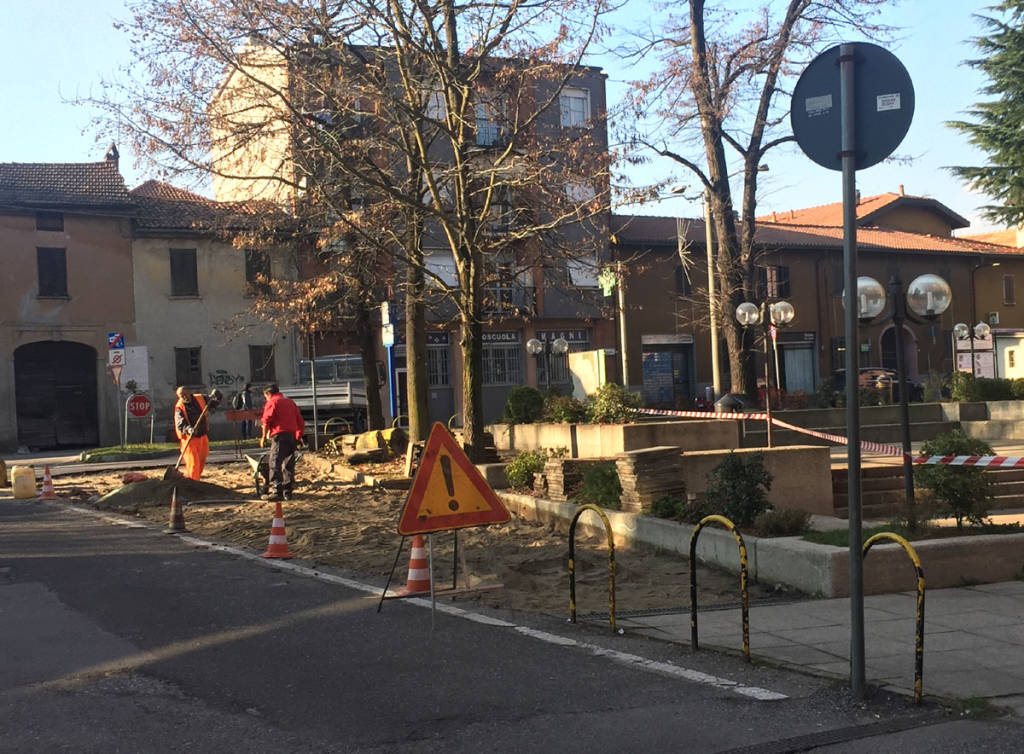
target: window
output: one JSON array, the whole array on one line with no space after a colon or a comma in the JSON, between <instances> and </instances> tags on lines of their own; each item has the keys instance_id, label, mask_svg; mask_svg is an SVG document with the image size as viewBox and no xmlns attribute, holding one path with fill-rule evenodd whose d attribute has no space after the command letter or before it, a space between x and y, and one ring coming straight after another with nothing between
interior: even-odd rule
<instances>
[{"instance_id":1,"label":"window","mask_svg":"<svg viewBox=\"0 0 1024 754\"><path fill-rule=\"evenodd\" d=\"M560 115L560 122L562 127L575 127L587 125L590 119L590 98L588 89L564 88L559 95Z\"/></svg>"},{"instance_id":2,"label":"window","mask_svg":"<svg viewBox=\"0 0 1024 754\"><path fill-rule=\"evenodd\" d=\"M789 269L787 266L769 265L759 269L759 286L762 297L770 299L788 298L791 294L790 289Z\"/></svg>"},{"instance_id":3,"label":"window","mask_svg":"<svg viewBox=\"0 0 1024 754\"><path fill-rule=\"evenodd\" d=\"M269 285L270 275L270 261L269 254L263 250L245 249L245 280L247 284L247 293L252 294L267 294L271 291Z\"/></svg>"},{"instance_id":4,"label":"window","mask_svg":"<svg viewBox=\"0 0 1024 754\"><path fill-rule=\"evenodd\" d=\"M195 347L193 348L174 348L176 385L202 385L201 356L201 348Z\"/></svg>"},{"instance_id":5,"label":"window","mask_svg":"<svg viewBox=\"0 0 1024 754\"><path fill-rule=\"evenodd\" d=\"M1015 304L1014 279L1014 275L1003 275L1003 303L1007 305L1011 305Z\"/></svg>"},{"instance_id":6,"label":"window","mask_svg":"<svg viewBox=\"0 0 1024 754\"><path fill-rule=\"evenodd\" d=\"M501 139L501 129L498 124L495 108L486 102L475 105L476 131L476 145L481 146L493 146L499 143Z\"/></svg>"},{"instance_id":7,"label":"window","mask_svg":"<svg viewBox=\"0 0 1024 754\"><path fill-rule=\"evenodd\" d=\"M66 252L65 248L37 248L38 286L38 296L45 298L68 298L67 287Z\"/></svg>"},{"instance_id":8,"label":"window","mask_svg":"<svg viewBox=\"0 0 1024 754\"><path fill-rule=\"evenodd\" d=\"M568 339L568 351L564 354L548 353L545 360L544 354L536 358L537 374L537 383L539 387L558 384L566 385L572 383L572 377L569 367L569 353L585 351L590 349L589 334L585 331L577 331L574 337L571 333ZM560 337L565 337L566 333L551 331L547 332L537 331L537 338L544 342L551 342ZM547 370L550 365L550 384L548 381Z\"/></svg>"},{"instance_id":9,"label":"window","mask_svg":"<svg viewBox=\"0 0 1024 754\"><path fill-rule=\"evenodd\" d=\"M482 350L483 376L483 384L488 386L501 385L523 385L522 355L523 351L522 345L518 341L514 343L490 344L485 343Z\"/></svg>"},{"instance_id":10,"label":"window","mask_svg":"<svg viewBox=\"0 0 1024 754\"><path fill-rule=\"evenodd\" d=\"M692 294L692 286L689 274L681 264L675 266L675 289L677 294L683 296L687 296Z\"/></svg>"},{"instance_id":11,"label":"window","mask_svg":"<svg viewBox=\"0 0 1024 754\"><path fill-rule=\"evenodd\" d=\"M38 212L36 215L36 230L43 231L64 231L64 221L62 213L54 212Z\"/></svg>"},{"instance_id":12,"label":"window","mask_svg":"<svg viewBox=\"0 0 1024 754\"><path fill-rule=\"evenodd\" d=\"M171 296L199 296L197 277L196 249L170 249Z\"/></svg>"},{"instance_id":13,"label":"window","mask_svg":"<svg viewBox=\"0 0 1024 754\"><path fill-rule=\"evenodd\" d=\"M249 345L250 382L276 382L276 373L274 359L274 347L270 345Z\"/></svg>"},{"instance_id":14,"label":"window","mask_svg":"<svg viewBox=\"0 0 1024 754\"><path fill-rule=\"evenodd\" d=\"M424 99L425 111L425 116L432 120L444 122L446 114L446 104L444 94L442 91L436 89L427 92Z\"/></svg>"},{"instance_id":15,"label":"window","mask_svg":"<svg viewBox=\"0 0 1024 754\"><path fill-rule=\"evenodd\" d=\"M427 377L429 386L447 386L450 384L449 375L449 349L447 345L441 346L428 346L426 350L427 358Z\"/></svg>"}]
</instances>

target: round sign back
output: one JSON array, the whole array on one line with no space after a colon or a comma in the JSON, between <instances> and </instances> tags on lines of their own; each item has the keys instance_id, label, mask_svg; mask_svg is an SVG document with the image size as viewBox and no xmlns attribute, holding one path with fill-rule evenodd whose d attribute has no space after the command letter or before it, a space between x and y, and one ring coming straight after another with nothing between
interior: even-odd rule
<instances>
[{"instance_id":1,"label":"round sign back","mask_svg":"<svg viewBox=\"0 0 1024 754\"><path fill-rule=\"evenodd\" d=\"M145 394L133 394L128 402L128 409L131 414L138 418L142 418L148 415L151 410L152 406L151 400Z\"/></svg>"},{"instance_id":2,"label":"round sign back","mask_svg":"<svg viewBox=\"0 0 1024 754\"><path fill-rule=\"evenodd\" d=\"M888 157L899 145L909 129L915 106L914 91L910 76L898 58L883 48L870 43L858 42L847 45L854 50L854 102L855 170L867 168ZM813 60L800 76L793 93L790 114L793 133L800 147L809 158L821 166L835 170L842 170L842 129L840 51L844 44L828 49Z\"/></svg>"}]
</instances>

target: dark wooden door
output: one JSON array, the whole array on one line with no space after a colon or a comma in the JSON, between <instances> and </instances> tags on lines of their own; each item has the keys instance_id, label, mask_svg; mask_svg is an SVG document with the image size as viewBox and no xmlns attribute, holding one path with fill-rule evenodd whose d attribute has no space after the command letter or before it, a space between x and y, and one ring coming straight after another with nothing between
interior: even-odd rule
<instances>
[{"instance_id":1,"label":"dark wooden door","mask_svg":"<svg viewBox=\"0 0 1024 754\"><path fill-rule=\"evenodd\" d=\"M99 441L97 399L96 350L83 344L61 341L26 344L15 350L15 385L18 437L19 444L41 449L63 447L96 446Z\"/></svg>"}]
</instances>

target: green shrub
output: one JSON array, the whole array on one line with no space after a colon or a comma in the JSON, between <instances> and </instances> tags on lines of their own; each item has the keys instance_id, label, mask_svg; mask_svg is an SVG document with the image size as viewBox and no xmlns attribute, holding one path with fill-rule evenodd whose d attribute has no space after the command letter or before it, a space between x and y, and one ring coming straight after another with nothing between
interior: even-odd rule
<instances>
[{"instance_id":1,"label":"green shrub","mask_svg":"<svg viewBox=\"0 0 1024 754\"><path fill-rule=\"evenodd\" d=\"M615 463L601 463L585 468L582 479L582 485L578 493L572 497L572 501L578 503L591 503L603 508L618 510L620 506L620 500L622 489Z\"/></svg>"},{"instance_id":2,"label":"green shrub","mask_svg":"<svg viewBox=\"0 0 1024 754\"><path fill-rule=\"evenodd\" d=\"M982 523L987 515L989 504L992 498L991 484L983 469L972 467L940 465L921 465L914 468L915 483L930 490L939 504L946 507L956 521L958 528L962 528L964 519L973 524ZM955 429L922 444L920 452L924 455L966 455L970 456L993 455L993 449L983 440L967 437L960 429Z\"/></svg>"},{"instance_id":3,"label":"green shrub","mask_svg":"<svg viewBox=\"0 0 1024 754\"><path fill-rule=\"evenodd\" d=\"M549 456L543 450L527 450L521 452L506 466L505 473L509 484L512 489L531 489L534 482L534 474L542 471Z\"/></svg>"},{"instance_id":4,"label":"green shrub","mask_svg":"<svg viewBox=\"0 0 1024 754\"><path fill-rule=\"evenodd\" d=\"M811 398L811 403L814 408L830 408L837 404L837 381L832 377L826 377L819 385L817 389Z\"/></svg>"},{"instance_id":5,"label":"green shrub","mask_svg":"<svg viewBox=\"0 0 1024 754\"><path fill-rule=\"evenodd\" d=\"M560 423L578 423L586 420L586 409L582 402L570 396L556 395L549 395L544 402L542 418L546 421Z\"/></svg>"},{"instance_id":6,"label":"green shrub","mask_svg":"<svg viewBox=\"0 0 1024 754\"><path fill-rule=\"evenodd\" d=\"M708 475L708 484L706 496L709 509L728 518L737 526L750 526L758 515L768 508L767 492L770 488L774 477L763 468L764 453L750 454L744 461L744 455L731 452Z\"/></svg>"},{"instance_id":7,"label":"green shrub","mask_svg":"<svg viewBox=\"0 0 1024 754\"><path fill-rule=\"evenodd\" d=\"M1013 387L1010 380L1002 378L986 378L976 377L966 372L958 372L953 374L951 393L952 399L958 401L985 401L1012 400L1016 398Z\"/></svg>"},{"instance_id":8,"label":"green shrub","mask_svg":"<svg viewBox=\"0 0 1024 754\"><path fill-rule=\"evenodd\" d=\"M532 423L538 421L542 415L544 404L544 398L541 392L535 388L528 386L516 386L511 389L507 397L504 415L504 420L509 423Z\"/></svg>"},{"instance_id":9,"label":"green shrub","mask_svg":"<svg viewBox=\"0 0 1024 754\"><path fill-rule=\"evenodd\" d=\"M1011 392L1015 400L1019 400L1024 399L1024 378L1017 378L1011 381Z\"/></svg>"},{"instance_id":10,"label":"green shrub","mask_svg":"<svg viewBox=\"0 0 1024 754\"><path fill-rule=\"evenodd\" d=\"M661 518L680 521L685 520L687 511L687 502L684 494L678 495L664 495L656 499L652 502L650 511L652 515Z\"/></svg>"},{"instance_id":11,"label":"green shrub","mask_svg":"<svg viewBox=\"0 0 1024 754\"><path fill-rule=\"evenodd\" d=\"M631 393L621 386L613 383L607 383L586 398L586 417L589 422L596 423L620 423L633 421L636 415L635 410L642 406L642 397L638 394Z\"/></svg>"},{"instance_id":12,"label":"green shrub","mask_svg":"<svg viewBox=\"0 0 1024 754\"><path fill-rule=\"evenodd\" d=\"M754 521L754 528L759 536L770 537L793 536L801 535L807 530L810 519L810 512L796 509L771 509L758 514Z\"/></svg>"}]
</instances>

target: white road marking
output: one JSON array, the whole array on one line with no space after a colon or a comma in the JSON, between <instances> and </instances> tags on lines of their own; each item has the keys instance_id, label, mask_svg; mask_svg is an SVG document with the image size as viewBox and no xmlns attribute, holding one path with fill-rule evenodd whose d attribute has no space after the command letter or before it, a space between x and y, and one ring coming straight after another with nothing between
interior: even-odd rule
<instances>
[{"instance_id":1,"label":"white road marking","mask_svg":"<svg viewBox=\"0 0 1024 754\"><path fill-rule=\"evenodd\" d=\"M759 687L746 685L667 662L650 660L641 656L609 649L604 647L480 614L447 604L436 604L436 610L451 616L490 626L513 629L525 636L557 646L577 648L626 666L695 683L707 685L761 701L775 701L787 699L787 695ZM214 551L232 555L270 567L325 581L379 598L381 591L379 587L321 571L282 559L264 559L257 553L218 543L196 536L178 534L178 538L184 543ZM89 515L111 524L146 529L153 528L148 524L113 516L77 506L65 506L68 510ZM428 598L408 598L403 602L420 607L430 608L433 602Z\"/></svg>"}]
</instances>

